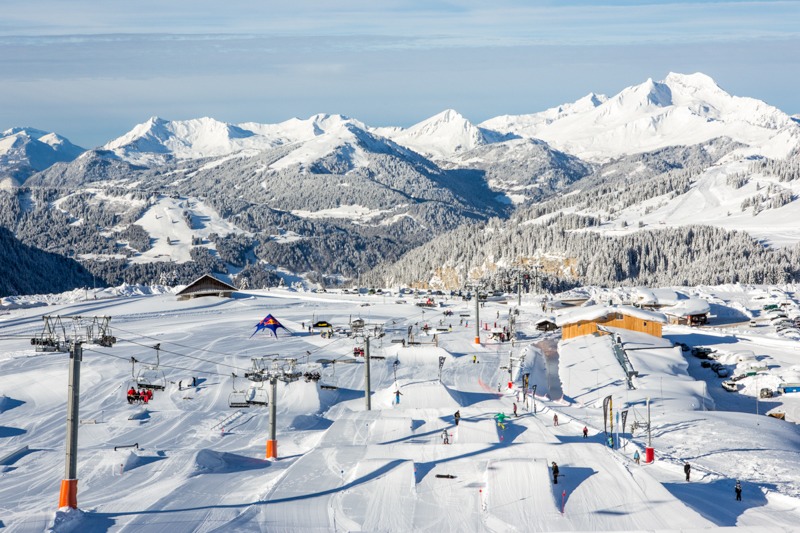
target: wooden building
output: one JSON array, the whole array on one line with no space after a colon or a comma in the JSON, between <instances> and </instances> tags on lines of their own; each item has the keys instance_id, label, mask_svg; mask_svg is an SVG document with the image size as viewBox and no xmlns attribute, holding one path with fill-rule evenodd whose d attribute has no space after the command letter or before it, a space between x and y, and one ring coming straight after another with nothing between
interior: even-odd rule
<instances>
[{"instance_id":1,"label":"wooden building","mask_svg":"<svg viewBox=\"0 0 800 533\"><path fill-rule=\"evenodd\" d=\"M657 337L662 337L662 325L668 322L664 314L626 306L608 306L596 305L584 308L579 308L563 314L557 318L557 323L562 329L562 339L568 339L584 335L594 334L600 332L598 325L606 327L618 328L645 333Z\"/></svg>"},{"instance_id":2,"label":"wooden building","mask_svg":"<svg viewBox=\"0 0 800 533\"><path fill-rule=\"evenodd\" d=\"M216 278L209 274L205 274L193 282L188 285L177 294L179 300L185 300L198 297L211 296L230 298L233 292L237 290L235 287Z\"/></svg>"}]
</instances>

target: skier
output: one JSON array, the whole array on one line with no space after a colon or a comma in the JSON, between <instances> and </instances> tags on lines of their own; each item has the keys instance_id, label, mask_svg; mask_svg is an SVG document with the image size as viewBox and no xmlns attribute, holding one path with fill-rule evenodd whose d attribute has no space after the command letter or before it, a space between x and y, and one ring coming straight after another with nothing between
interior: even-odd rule
<instances>
[{"instance_id":1,"label":"skier","mask_svg":"<svg viewBox=\"0 0 800 533\"><path fill-rule=\"evenodd\" d=\"M499 427L504 430L505 426L504 422L507 417L508 416L503 413L497 413L494 418L497 422L498 427Z\"/></svg>"},{"instance_id":2,"label":"skier","mask_svg":"<svg viewBox=\"0 0 800 533\"><path fill-rule=\"evenodd\" d=\"M473 355L473 363L474 365L477 361L477 356L475 355Z\"/></svg>"},{"instance_id":3,"label":"skier","mask_svg":"<svg viewBox=\"0 0 800 533\"><path fill-rule=\"evenodd\" d=\"M683 467L686 478L686 481L689 482L690 480L690 476L691 468L690 463L686 462Z\"/></svg>"},{"instance_id":4,"label":"skier","mask_svg":"<svg viewBox=\"0 0 800 533\"><path fill-rule=\"evenodd\" d=\"M739 480L737 480L735 486L736 501L742 501L742 496L741 498L742 492L742 488Z\"/></svg>"},{"instance_id":5,"label":"skier","mask_svg":"<svg viewBox=\"0 0 800 533\"><path fill-rule=\"evenodd\" d=\"M179 391L183 390L182 389L182 381L179 381Z\"/></svg>"},{"instance_id":6,"label":"skier","mask_svg":"<svg viewBox=\"0 0 800 533\"><path fill-rule=\"evenodd\" d=\"M400 402L400 397L402 394L399 390L399 389L395 391L395 404L399 404Z\"/></svg>"},{"instance_id":7,"label":"skier","mask_svg":"<svg viewBox=\"0 0 800 533\"><path fill-rule=\"evenodd\" d=\"M196 377L192 377L192 387L196 387L197 382L197 378Z\"/></svg>"},{"instance_id":8,"label":"skier","mask_svg":"<svg viewBox=\"0 0 800 533\"><path fill-rule=\"evenodd\" d=\"M449 435L446 428L444 430L443 428L442 436L443 444L449 444Z\"/></svg>"},{"instance_id":9,"label":"skier","mask_svg":"<svg viewBox=\"0 0 800 533\"><path fill-rule=\"evenodd\" d=\"M458 409L454 414L455 425L458 426L461 417L460 412Z\"/></svg>"},{"instance_id":10,"label":"skier","mask_svg":"<svg viewBox=\"0 0 800 533\"><path fill-rule=\"evenodd\" d=\"M585 426L584 425L583 432L583 438L586 439L588 438L588 428Z\"/></svg>"},{"instance_id":11,"label":"skier","mask_svg":"<svg viewBox=\"0 0 800 533\"><path fill-rule=\"evenodd\" d=\"M640 455L638 450L637 449L634 453L633 458L634 461L637 465L640 464Z\"/></svg>"},{"instance_id":12,"label":"skier","mask_svg":"<svg viewBox=\"0 0 800 533\"><path fill-rule=\"evenodd\" d=\"M554 414L553 417L553 424L554 426L558 426L558 418L557 414Z\"/></svg>"},{"instance_id":13,"label":"skier","mask_svg":"<svg viewBox=\"0 0 800 533\"><path fill-rule=\"evenodd\" d=\"M559 474L559 470L558 466L556 462L552 462L552 466L553 482L555 484L557 484L557 478Z\"/></svg>"},{"instance_id":14,"label":"skier","mask_svg":"<svg viewBox=\"0 0 800 533\"><path fill-rule=\"evenodd\" d=\"M515 403L513 403L513 413L514 417L518 417L517 410L517 404Z\"/></svg>"}]
</instances>

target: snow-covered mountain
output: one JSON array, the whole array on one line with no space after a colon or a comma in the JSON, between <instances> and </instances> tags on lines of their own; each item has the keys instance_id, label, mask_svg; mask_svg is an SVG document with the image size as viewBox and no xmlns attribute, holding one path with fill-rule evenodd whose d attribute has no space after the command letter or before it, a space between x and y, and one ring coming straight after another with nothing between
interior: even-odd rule
<instances>
[{"instance_id":1,"label":"snow-covered mountain","mask_svg":"<svg viewBox=\"0 0 800 533\"><path fill-rule=\"evenodd\" d=\"M757 99L732 96L719 87L710 77L700 73L688 75L670 73L664 81L657 82L650 79L639 85L626 88L610 99L585 97L574 104L535 114L513 117L500 117L483 122L480 126L503 133L542 139L559 149L585 159L604 160L626 154L650 151L669 146L698 144L718 137L727 137L751 147L742 150L741 156L756 154L776 158L785 157L800 144L800 127L787 114Z\"/></svg>"},{"instance_id":2,"label":"snow-covered mountain","mask_svg":"<svg viewBox=\"0 0 800 533\"><path fill-rule=\"evenodd\" d=\"M73 144L67 139L57 134L47 132L32 128L13 128L0 133L0 188L18 186L34 173L45 169L57 162L67 162L73 160L86 150Z\"/></svg>"},{"instance_id":3,"label":"snow-covered mountain","mask_svg":"<svg viewBox=\"0 0 800 533\"><path fill-rule=\"evenodd\" d=\"M382 130L393 140L398 143L433 159L449 159L457 155L498 140L498 136L490 132L486 132L471 123L455 110L448 109L430 118L416 124L406 129L396 130L386 129Z\"/></svg>"}]
</instances>

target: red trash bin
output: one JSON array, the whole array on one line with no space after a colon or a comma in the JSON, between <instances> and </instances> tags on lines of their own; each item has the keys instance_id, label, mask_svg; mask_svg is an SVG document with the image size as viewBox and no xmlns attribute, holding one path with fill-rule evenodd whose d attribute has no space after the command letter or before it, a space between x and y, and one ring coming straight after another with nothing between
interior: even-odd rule
<instances>
[{"instance_id":1,"label":"red trash bin","mask_svg":"<svg viewBox=\"0 0 800 533\"><path fill-rule=\"evenodd\" d=\"M645 463L653 463L654 461L654 448L650 447L646 447L645 450Z\"/></svg>"}]
</instances>

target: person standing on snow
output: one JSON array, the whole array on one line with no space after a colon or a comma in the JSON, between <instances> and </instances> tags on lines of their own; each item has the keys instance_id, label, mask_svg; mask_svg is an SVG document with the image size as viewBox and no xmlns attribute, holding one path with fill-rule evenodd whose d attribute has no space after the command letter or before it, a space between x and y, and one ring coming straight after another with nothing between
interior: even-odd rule
<instances>
[{"instance_id":1,"label":"person standing on snow","mask_svg":"<svg viewBox=\"0 0 800 533\"><path fill-rule=\"evenodd\" d=\"M553 424L554 426L558 426L558 416L559 415L555 414L553 416Z\"/></svg>"},{"instance_id":2,"label":"person standing on snow","mask_svg":"<svg viewBox=\"0 0 800 533\"><path fill-rule=\"evenodd\" d=\"M461 417L460 412L458 409L454 414L454 417L455 425L458 426Z\"/></svg>"},{"instance_id":3,"label":"person standing on snow","mask_svg":"<svg viewBox=\"0 0 800 533\"><path fill-rule=\"evenodd\" d=\"M634 453L633 458L634 461L637 465L640 464L640 455L637 449Z\"/></svg>"},{"instance_id":4,"label":"person standing on snow","mask_svg":"<svg viewBox=\"0 0 800 533\"><path fill-rule=\"evenodd\" d=\"M400 396L403 394L398 390L396 390L395 393L395 403L398 404L400 403Z\"/></svg>"},{"instance_id":5,"label":"person standing on snow","mask_svg":"<svg viewBox=\"0 0 800 533\"><path fill-rule=\"evenodd\" d=\"M588 438L588 428L585 426L584 425L583 432L583 438L586 439Z\"/></svg>"},{"instance_id":6,"label":"person standing on snow","mask_svg":"<svg viewBox=\"0 0 800 533\"><path fill-rule=\"evenodd\" d=\"M513 403L513 415L514 417L518 417L517 408L517 404L515 403Z\"/></svg>"},{"instance_id":7,"label":"person standing on snow","mask_svg":"<svg viewBox=\"0 0 800 533\"><path fill-rule=\"evenodd\" d=\"M559 468L556 462L552 462L552 466L553 482L555 484L557 484L557 480L559 473Z\"/></svg>"},{"instance_id":8,"label":"person standing on snow","mask_svg":"<svg viewBox=\"0 0 800 533\"><path fill-rule=\"evenodd\" d=\"M443 428L442 436L443 444L449 444L449 435L446 428L444 430Z\"/></svg>"},{"instance_id":9,"label":"person standing on snow","mask_svg":"<svg viewBox=\"0 0 800 533\"><path fill-rule=\"evenodd\" d=\"M686 462L683 467L686 478L686 481L689 482L690 480L690 476L691 468L690 463Z\"/></svg>"},{"instance_id":10,"label":"person standing on snow","mask_svg":"<svg viewBox=\"0 0 800 533\"><path fill-rule=\"evenodd\" d=\"M742 496L741 498L742 492L742 488L739 480L737 480L735 486L736 501L742 501Z\"/></svg>"}]
</instances>

